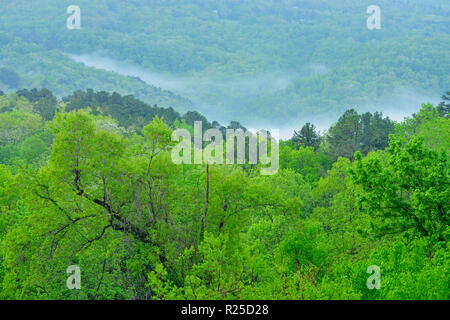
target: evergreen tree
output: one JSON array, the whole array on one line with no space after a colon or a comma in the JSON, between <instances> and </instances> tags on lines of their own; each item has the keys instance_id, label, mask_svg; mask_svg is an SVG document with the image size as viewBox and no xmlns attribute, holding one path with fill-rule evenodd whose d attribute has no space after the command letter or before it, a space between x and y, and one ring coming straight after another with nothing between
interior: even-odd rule
<instances>
[{"instance_id":1,"label":"evergreen tree","mask_svg":"<svg viewBox=\"0 0 450 320\"><path fill-rule=\"evenodd\" d=\"M335 160L339 157L345 157L353 160L354 153L361 148L362 129L361 118L355 110L351 109L346 111L339 119L337 123L330 128L327 138L327 142L329 143L331 156Z\"/></svg>"},{"instance_id":2,"label":"evergreen tree","mask_svg":"<svg viewBox=\"0 0 450 320\"><path fill-rule=\"evenodd\" d=\"M441 117L449 118L450 105L449 100L450 102L450 91L447 91L446 94L443 95L442 98L443 101L438 105L437 109Z\"/></svg>"},{"instance_id":3,"label":"evergreen tree","mask_svg":"<svg viewBox=\"0 0 450 320\"><path fill-rule=\"evenodd\" d=\"M315 151L319 148L321 141L321 140L320 136L318 132L316 132L316 127L312 124L308 122L301 128L300 132L294 131L294 134L292 138L292 142L296 145L299 150L300 146L305 147L313 147Z\"/></svg>"}]
</instances>

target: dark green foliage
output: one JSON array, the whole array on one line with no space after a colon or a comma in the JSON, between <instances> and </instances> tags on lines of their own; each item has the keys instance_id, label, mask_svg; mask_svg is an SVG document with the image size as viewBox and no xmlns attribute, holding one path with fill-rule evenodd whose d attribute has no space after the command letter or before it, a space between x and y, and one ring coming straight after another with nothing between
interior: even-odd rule
<instances>
[{"instance_id":1,"label":"dark green foliage","mask_svg":"<svg viewBox=\"0 0 450 320\"><path fill-rule=\"evenodd\" d=\"M335 160L339 157L344 157L352 159L355 152L361 148L362 130L361 116L353 109L346 111L330 129L327 137L327 141L330 146L330 153Z\"/></svg>"},{"instance_id":2,"label":"dark green foliage","mask_svg":"<svg viewBox=\"0 0 450 320\"><path fill-rule=\"evenodd\" d=\"M30 90L24 89L17 91L16 94L24 97L33 104L33 109L44 119L48 121L53 119L56 111L57 101L56 97L52 93L52 92L45 88L38 90L34 88Z\"/></svg>"},{"instance_id":3,"label":"dark green foliage","mask_svg":"<svg viewBox=\"0 0 450 320\"><path fill-rule=\"evenodd\" d=\"M90 108L94 114L100 114L110 116L117 120L120 126L127 127L132 127L136 129L141 129L156 116L163 119L167 124L172 125L177 121L185 122L188 126L193 126L195 121L201 121L203 131L213 127L213 123L218 129L225 128L216 121L211 124L205 117L196 111L188 111L182 116L172 108L163 108L156 105L149 105L131 95L123 96L116 92L110 93L104 91L96 92L90 88L85 91L76 91L71 95L62 99L66 105L64 110L70 111ZM239 128L244 128L237 121L232 121L230 128L233 124Z\"/></svg>"},{"instance_id":4,"label":"dark green foliage","mask_svg":"<svg viewBox=\"0 0 450 320\"><path fill-rule=\"evenodd\" d=\"M313 147L314 150L317 150L321 142L321 138L319 134L319 133L316 132L316 129L314 125L310 123L306 123L302 128L300 132L294 131L294 134L292 138L292 142L297 145L297 148L301 147L299 146L306 147Z\"/></svg>"},{"instance_id":5,"label":"dark green foliage","mask_svg":"<svg viewBox=\"0 0 450 320\"><path fill-rule=\"evenodd\" d=\"M84 91L77 91L72 95L62 99L66 104L66 111L78 110L87 108L91 108L96 113L100 113L105 115L109 115L118 120L120 125L126 127L133 126L141 128L156 116L163 117L167 123L172 124L175 120L180 118L180 115L171 108L161 108L156 105L151 106L135 98L131 95L123 96L115 92L111 94L104 91L95 92L91 89Z\"/></svg>"},{"instance_id":6,"label":"dark green foliage","mask_svg":"<svg viewBox=\"0 0 450 320\"><path fill-rule=\"evenodd\" d=\"M363 155L367 155L370 151L377 150L384 150L389 144L389 135L394 132L394 122L387 117L383 119L382 113L376 112L372 115L372 114L368 112L361 115L362 132L360 145L361 147L360 151L361 151Z\"/></svg>"},{"instance_id":7,"label":"dark green foliage","mask_svg":"<svg viewBox=\"0 0 450 320\"><path fill-rule=\"evenodd\" d=\"M231 121L229 127L228 125L227 129L231 129L235 130L242 129L243 131L247 131L247 130L242 124L237 121Z\"/></svg>"},{"instance_id":8,"label":"dark green foliage","mask_svg":"<svg viewBox=\"0 0 450 320\"><path fill-rule=\"evenodd\" d=\"M373 150L382 150L388 146L389 138L389 134L393 133L394 129L394 123L388 118L382 118L382 114L377 112L373 114L367 113L360 115L353 109L346 111L330 129L326 138L329 148L330 155L335 159L339 157L344 157L352 159L356 151L361 151L364 155Z\"/></svg>"},{"instance_id":9,"label":"dark green foliage","mask_svg":"<svg viewBox=\"0 0 450 320\"><path fill-rule=\"evenodd\" d=\"M445 92L447 93L442 96L442 100L443 100L437 107L438 112L441 117L449 118L450 104L450 92Z\"/></svg>"},{"instance_id":10,"label":"dark green foliage","mask_svg":"<svg viewBox=\"0 0 450 320\"><path fill-rule=\"evenodd\" d=\"M203 123L202 124L202 130L206 130L214 126L210 123L208 121L205 117L198 112L196 111L190 111L183 115L182 120L185 120L186 124L191 125L189 126L194 126L194 122L198 121ZM220 125L216 120L215 123L216 127L220 127Z\"/></svg>"}]
</instances>

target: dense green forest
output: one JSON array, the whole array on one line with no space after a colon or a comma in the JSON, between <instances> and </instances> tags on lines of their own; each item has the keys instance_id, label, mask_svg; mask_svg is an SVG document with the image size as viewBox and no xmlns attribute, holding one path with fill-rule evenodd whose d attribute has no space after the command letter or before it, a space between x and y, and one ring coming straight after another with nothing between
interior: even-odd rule
<instances>
[{"instance_id":1,"label":"dense green forest","mask_svg":"<svg viewBox=\"0 0 450 320\"><path fill-rule=\"evenodd\" d=\"M202 121L205 128L226 128L194 111L182 115L172 109L149 105L131 96L92 90L77 91L60 100L47 89L23 89L13 93L0 93L0 299L449 299L449 209L450 92L446 93L439 105L423 104L418 112L397 123L379 113L360 113L352 109L343 112L325 134L320 134L311 122L297 129L291 140L279 141L280 169L276 175L262 176L257 166L237 165L175 165L171 159L171 133L178 128L192 130L194 120ZM68 290L66 268L75 264L81 269L81 290ZM381 272L380 289L369 290L367 269L376 265ZM244 128L235 120L227 128Z\"/></svg>"},{"instance_id":2,"label":"dense green forest","mask_svg":"<svg viewBox=\"0 0 450 320\"><path fill-rule=\"evenodd\" d=\"M75 3L71 0L56 0L34 1L1 1L0 38L0 79L4 91L14 91L18 88L47 87L59 97L66 96L77 90L115 91L124 95L132 94L143 101L184 112L193 109L191 104L208 117L228 121L236 118L249 125L262 124L285 125L288 121L295 127L300 120L330 122L351 107L360 112L403 111L402 116L418 111L408 109L424 102L437 103L440 94L450 87L449 33L450 27L450 6L447 0L377 0L382 12L382 26L380 30L368 30L366 26L366 8L374 2L370 0L182 0L137 0L129 1L117 0L75 1L81 10L81 30L66 29L67 7ZM152 83L76 63L64 54L89 54L98 53L174 80L176 84L168 85L171 92L157 89L160 83L156 78Z\"/></svg>"},{"instance_id":3,"label":"dense green forest","mask_svg":"<svg viewBox=\"0 0 450 320\"><path fill-rule=\"evenodd\" d=\"M0 0L0 300L327 300L450 299L450 223L449 157L450 153L450 4L448 0L323 0ZM379 27L369 28L370 5L380 8ZM245 133L238 142L229 149L229 131ZM226 158L225 165L206 156L205 149L217 159ZM184 159L179 165L173 155Z\"/></svg>"},{"instance_id":4,"label":"dense green forest","mask_svg":"<svg viewBox=\"0 0 450 320\"><path fill-rule=\"evenodd\" d=\"M174 107L181 110L192 108L192 102L169 91L146 84L141 79L130 77L124 77L117 74L91 68L87 68L70 60L69 58L54 50L48 51L33 43L26 42L0 31L0 65L4 65L0 70L0 87L5 91L13 91L23 87L32 88L51 88L56 96L65 96L77 90L84 90L88 88L103 90L116 91L123 94L133 93L140 98L165 107Z\"/></svg>"}]
</instances>

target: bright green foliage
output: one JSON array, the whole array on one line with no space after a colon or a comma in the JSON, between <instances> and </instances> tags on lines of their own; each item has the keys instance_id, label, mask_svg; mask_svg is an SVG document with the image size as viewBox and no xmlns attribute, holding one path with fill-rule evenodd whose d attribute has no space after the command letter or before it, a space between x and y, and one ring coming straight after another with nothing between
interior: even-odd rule
<instances>
[{"instance_id":1,"label":"bright green foliage","mask_svg":"<svg viewBox=\"0 0 450 320\"><path fill-rule=\"evenodd\" d=\"M416 136L420 136L424 137L424 143L430 148L437 150L450 150L450 119L439 116L439 110L430 104L423 104L418 114L414 114L412 118L406 118L404 122L397 124L395 132L397 136L402 137L408 140Z\"/></svg>"},{"instance_id":2,"label":"bright green foliage","mask_svg":"<svg viewBox=\"0 0 450 320\"><path fill-rule=\"evenodd\" d=\"M19 167L24 167L31 165L37 167L43 164L46 160L50 152L51 134L46 130L44 120L37 114L33 112L33 107L26 99L17 97L15 94L10 96L0 96L0 103L0 119L0 164L5 164L17 171Z\"/></svg>"},{"instance_id":3,"label":"bright green foliage","mask_svg":"<svg viewBox=\"0 0 450 320\"><path fill-rule=\"evenodd\" d=\"M423 138L416 137L407 142L401 139L393 137L390 146L385 155L373 154L363 160L360 153L356 154L356 168L352 172L355 182L362 185L364 191L359 198L358 202L362 209L367 211L376 218L373 226L380 234L406 232L412 235L417 234L444 242L444 235L449 226L450 210L448 199L450 198L449 159L445 152L438 153L423 146Z\"/></svg>"},{"instance_id":4,"label":"bright green foliage","mask_svg":"<svg viewBox=\"0 0 450 320\"><path fill-rule=\"evenodd\" d=\"M312 147L301 147L297 149L290 142L280 142L280 166L283 168L290 168L303 175L307 181L313 183L319 180L319 178L325 175L331 164L331 160L323 151L315 152Z\"/></svg>"},{"instance_id":5,"label":"bright green foliage","mask_svg":"<svg viewBox=\"0 0 450 320\"><path fill-rule=\"evenodd\" d=\"M377 144L377 133L363 135L376 150L364 156L357 151L354 163L347 157L338 158L333 164L326 154L327 146L298 148L291 142L280 141L280 170L273 176L262 176L258 166L221 165L176 165L171 161L172 129L165 118L156 115L139 129L107 114L78 107L69 112L58 111L51 121L44 121L34 103L16 95L1 96L0 150L4 164L0 164L0 298L5 299L449 299L448 289L450 256L447 245L449 230L448 142L443 138L433 138L434 125L444 136L448 122L431 106L425 106L418 115L398 125L387 149ZM362 116L349 112L346 117L370 128L387 128L389 123L376 114ZM66 268L75 264L81 268L81 290L68 290ZM367 267L377 265L381 271L381 289L369 290ZM192 130L191 120L202 120L200 114L190 113L173 121L173 127ZM132 102L122 96L120 104ZM60 104L54 110L64 110L65 104ZM38 91L29 91L26 95L39 95ZM240 127L235 121L229 126Z\"/></svg>"},{"instance_id":6,"label":"bright green foliage","mask_svg":"<svg viewBox=\"0 0 450 320\"><path fill-rule=\"evenodd\" d=\"M199 245L197 251L193 248L187 249L179 259L181 264L186 269L184 288L170 287L170 282L163 286L163 282L167 281L167 273L163 270L161 265L157 266L155 272L149 273L149 286L153 288L156 292L155 298L182 299L197 299L201 300L218 299L234 299L239 298L242 291L254 281L257 276L254 263L255 262L247 248L231 249L227 246L229 241L226 236L222 235L215 237L211 233L206 233L203 242ZM189 267L189 261L198 261Z\"/></svg>"}]
</instances>

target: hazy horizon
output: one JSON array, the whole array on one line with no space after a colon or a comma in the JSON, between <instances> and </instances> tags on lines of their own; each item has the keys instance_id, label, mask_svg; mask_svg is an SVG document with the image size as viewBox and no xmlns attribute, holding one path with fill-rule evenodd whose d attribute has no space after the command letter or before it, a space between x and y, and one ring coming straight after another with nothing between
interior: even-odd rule
<instances>
[{"instance_id":1,"label":"hazy horizon","mask_svg":"<svg viewBox=\"0 0 450 320\"><path fill-rule=\"evenodd\" d=\"M264 91L266 86L261 81L262 75L252 80L246 79L231 81L216 82L207 78L194 79L187 76L158 73L148 71L141 67L113 59L100 52L79 55L65 52L63 54L78 62L87 66L112 72L125 76L137 77L148 84L165 90L169 90L190 100L194 103L194 110L198 111L205 115L210 121L215 120L226 126L231 121L240 119L241 115L238 111L234 117L225 117L218 108L214 110L210 102L206 102L208 99L195 91L196 86L226 89L230 86ZM364 106L355 106L356 111L382 112L386 116L398 122L418 111L423 103L431 103L435 104L439 102L439 95L432 97L427 97L414 93L411 89L399 88L392 96L385 98L385 103L379 103L380 108ZM311 122L322 132L339 119L331 118L324 120L319 120L314 117L307 119L295 119L281 126L278 121L273 123L261 121L256 122L242 121L243 125L256 131L262 129L280 129L280 138L285 139L291 138L294 130L299 130L304 123ZM285 89L294 81L294 74L290 78L281 76L277 78L276 74L272 73L271 89L273 92ZM233 95L236 91L229 90L232 99L236 99ZM205 104L212 107L205 109ZM248 98L255 94L250 93ZM176 110L182 112L187 110Z\"/></svg>"}]
</instances>

